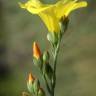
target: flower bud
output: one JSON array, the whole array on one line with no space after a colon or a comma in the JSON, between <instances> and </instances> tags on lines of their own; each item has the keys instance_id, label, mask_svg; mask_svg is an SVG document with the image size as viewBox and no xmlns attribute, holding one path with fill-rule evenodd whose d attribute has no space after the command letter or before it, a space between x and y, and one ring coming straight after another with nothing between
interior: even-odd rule
<instances>
[{"instance_id":1,"label":"flower bud","mask_svg":"<svg viewBox=\"0 0 96 96\"><path fill-rule=\"evenodd\" d=\"M45 64L48 60L49 62L49 52L47 51L45 51L43 55L43 61Z\"/></svg>"},{"instance_id":2,"label":"flower bud","mask_svg":"<svg viewBox=\"0 0 96 96\"><path fill-rule=\"evenodd\" d=\"M45 96L45 93L43 89L41 88L39 88L38 95L39 96Z\"/></svg>"},{"instance_id":3,"label":"flower bud","mask_svg":"<svg viewBox=\"0 0 96 96\"><path fill-rule=\"evenodd\" d=\"M35 79L31 73L29 73L28 82L29 83L33 83Z\"/></svg>"},{"instance_id":4,"label":"flower bud","mask_svg":"<svg viewBox=\"0 0 96 96\"><path fill-rule=\"evenodd\" d=\"M63 16L60 21L61 31L62 34L64 34L64 33L67 29L69 22L69 18L64 16Z\"/></svg>"},{"instance_id":5,"label":"flower bud","mask_svg":"<svg viewBox=\"0 0 96 96\"><path fill-rule=\"evenodd\" d=\"M41 56L41 52L39 48L37 43L35 41L33 44L33 57L37 59L38 60Z\"/></svg>"},{"instance_id":6,"label":"flower bud","mask_svg":"<svg viewBox=\"0 0 96 96\"><path fill-rule=\"evenodd\" d=\"M57 44L58 40L58 35L61 33L50 32L47 34L47 38L49 42L53 44Z\"/></svg>"},{"instance_id":7,"label":"flower bud","mask_svg":"<svg viewBox=\"0 0 96 96\"><path fill-rule=\"evenodd\" d=\"M28 91L31 93L33 93L33 84L35 79L31 73L30 73L28 78L27 85Z\"/></svg>"},{"instance_id":8,"label":"flower bud","mask_svg":"<svg viewBox=\"0 0 96 96\"><path fill-rule=\"evenodd\" d=\"M33 58L34 56L33 61L35 66L37 66L41 71L42 67L42 57L41 52L39 48L37 43L35 41L33 44Z\"/></svg>"}]
</instances>

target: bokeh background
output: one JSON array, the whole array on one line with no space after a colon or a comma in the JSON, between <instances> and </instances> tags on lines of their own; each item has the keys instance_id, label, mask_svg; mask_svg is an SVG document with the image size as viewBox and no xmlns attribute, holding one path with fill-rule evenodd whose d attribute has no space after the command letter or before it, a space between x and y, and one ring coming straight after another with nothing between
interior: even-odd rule
<instances>
[{"instance_id":1,"label":"bokeh background","mask_svg":"<svg viewBox=\"0 0 96 96\"><path fill-rule=\"evenodd\" d=\"M0 96L21 96L22 91L27 91L26 82L28 73L31 72L38 75L38 71L37 70L34 66L32 62L32 45L33 41L37 41L38 42L40 46L42 51L50 49L50 46L46 38L47 30L47 29L38 16L32 15L28 12L24 10L23 10L19 7L18 2L22 1L26 1L24 0L0 0ZM88 1L88 7L86 8L79 9L71 14L70 17L70 21L68 30L63 38L59 55L57 69L57 84L56 89L55 96L96 96L96 0L85 0ZM42 0L45 2L56 2L53 0Z\"/></svg>"}]
</instances>

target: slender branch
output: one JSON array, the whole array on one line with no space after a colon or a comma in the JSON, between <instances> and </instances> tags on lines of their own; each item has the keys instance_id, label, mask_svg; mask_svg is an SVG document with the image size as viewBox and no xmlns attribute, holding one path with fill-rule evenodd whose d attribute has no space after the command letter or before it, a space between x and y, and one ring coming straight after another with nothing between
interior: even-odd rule
<instances>
[{"instance_id":1,"label":"slender branch","mask_svg":"<svg viewBox=\"0 0 96 96\"><path fill-rule=\"evenodd\" d=\"M42 76L45 82L46 86L46 87L49 93L51 94L51 90L47 80L45 74L44 75L41 69L40 71Z\"/></svg>"},{"instance_id":2,"label":"slender branch","mask_svg":"<svg viewBox=\"0 0 96 96\"><path fill-rule=\"evenodd\" d=\"M60 47L60 45L62 38L63 35L61 35L62 33L62 31L60 35L59 33L59 37L58 42L55 48L54 49L54 55L53 68L53 83L51 85L52 89L51 90L52 94L51 92L51 96L54 96L54 94L56 83L56 71L57 67L56 69L58 55ZM65 33L65 32L67 28L65 29L64 27L63 33Z\"/></svg>"},{"instance_id":3,"label":"slender branch","mask_svg":"<svg viewBox=\"0 0 96 96\"><path fill-rule=\"evenodd\" d=\"M54 59L53 68L54 66L53 70L54 68L53 74L53 78L52 91L52 96L54 96L54 94L56 83L56 68L58 55L60 46L60 41L62 40L59 40L57 45L55 49L54 55Z\"/></svg>"},{"instance_id":4,"label":"slender branch","mask_svg":"<svg viewBox=\"0 0 96 96\"><path fill-rule=\"evenodd\" d=\"M44 74L43 78L44 76L45 83L48 91L51 95L51 90L48 83L46 78Z\"/></svg>"}]
</instances>

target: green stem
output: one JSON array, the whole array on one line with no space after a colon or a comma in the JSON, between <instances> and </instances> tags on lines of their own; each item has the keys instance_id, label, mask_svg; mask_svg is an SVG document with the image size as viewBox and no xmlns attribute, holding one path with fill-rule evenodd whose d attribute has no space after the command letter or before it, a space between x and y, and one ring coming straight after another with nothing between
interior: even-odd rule
<instances>
[{"instance_id":1,"label":"green stem","mask_svg":"<svg viewBox=\"0 0 96 96\"><path fill-rule=\"evenodd\" d=\"M51 91L49 85L45 76L45 74L43 77L45 81L46 86L49 93L51 94Z\"/></svg>"},{"instance_id":2,"label":"green stem","mask_svg":"<svg viewBox=\"0 0 96 96\"><path fill-rule=\"evenodd\" d=\"M46 86L46 87L49 93L51 94L51 90L47 80L45 74L44 75L41 69L40 71L42 76L45 82Z\"/></svg>"},{"instance_id":3,"label":"green stem","mask_svg":"<svg viewBox=\"0 0 96 96\"><path fill-rule=\"evenodd\" d=\"M53 50L54 52L53 52L54 61L53 61L53 78L51 82L51 93L50 96L54 96L54 93L55 93L54 91L55 91L55 86L56 86L56 69L57 69L56 66L57 65L57 58L58 58L59 48L60 48L60 42L61 42L61 40L66 30L67 30L68 22L65 24L65 27L63 27L63 30L61 30L60 34L58 35L59 37L58 37L58 41L57 44L52 46L54 50ZM64 26L64 25L63 26Z\"/></svg>"},{"instance_id":4,"label":"green stem","mask_svg":"<svg viewBox=\"0 0 96 96\"><path fill-rule=\"evenodd\" d=\"M59 38L56 48L54 49L55 51L54 52L54 56L53 69L54 70L53 73L53 82L51 86L52 86L52 91L51 89L52 93L51 91L51 96L54 96L54 94L56 83L56 68L58 55L59 51L61 38Z\"/></svg>"},{"instance_id":5,"label":"green stem","mask_svg":"<svg viewBox=\"0 0 96 96\"><path fill-rule=\"evenodd\" d=\"M59 34L59 37L58 42L55 48L54 49L54 55L53 68L54 72L53 70L53 80L51 86L52 87L51 92L51 96L54 96L55 91L54 93L55 89L56 83L56 71L57 67L56 69L58 55L60 47L60 45L62 38L63 35ZM64 32L66 31L65 29Z\"/></svg>"}]
</instances>

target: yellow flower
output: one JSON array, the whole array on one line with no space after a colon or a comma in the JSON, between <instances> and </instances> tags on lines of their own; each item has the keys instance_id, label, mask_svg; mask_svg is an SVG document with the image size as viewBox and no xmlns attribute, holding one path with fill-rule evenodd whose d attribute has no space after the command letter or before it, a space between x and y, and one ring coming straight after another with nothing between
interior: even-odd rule
<instances>
[{"instance_id":1,"label":"yellow flower","mask_svg":"<svg viewBox=\"0 0 96 96\"><path fill-rule=\"evenodd\" d=\"M59 1L55 4L44 4L42 3L38 0L29 0L27 3L23 4L20 3L21 8L23 8L27 9L30 13L39 15L47 27L50 33L51 32L60 32L60 24L59 24L62 17L63 17L63 19L67 17L68 17L69 13L76 9L83 7L86 7L87 6L87 2L86 1L76 2L79 0L75 0L69 1L71 0L67 1L69 0L61 0Z\"/></svg>"},{"instance_id":2,"label":"yellow flower","mask_svg":"<svg viewBox=\"0 0 96 96\"><path fill-rule=\"evenodd\" d=\"M52 9L53 9L54 6L52 5L44 4L42 3L38 0L29 0L28 2L24 4L20 3L19 3L21 7L22 8L27 9L30 13L34 14L38 14L41 18L47 27L50 32L52 32L57 31L55 32L60 31L59 26L59 22L56 17Z\"/></svg>"}]
</instances>

